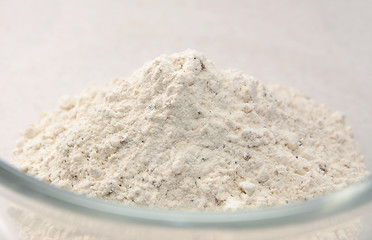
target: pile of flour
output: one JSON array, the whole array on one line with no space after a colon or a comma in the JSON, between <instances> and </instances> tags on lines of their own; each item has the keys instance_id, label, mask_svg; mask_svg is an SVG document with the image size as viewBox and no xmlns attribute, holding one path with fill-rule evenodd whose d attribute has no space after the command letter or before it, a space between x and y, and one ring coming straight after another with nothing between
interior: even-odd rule
<instances>
[{"instance_id":1,"label":"pile of flour","mask_svg":"<svg viewBox=\"0 0 372 240\"><path fill-rule=\"evenodd\" d=\"M350 128L345 125L343 115L313 101L298 91L280 86L264 85L239 71L217 69L212 62L196 51L189 50L177 54L160 56L137 71L128 79L117 79L105 86L93 86L74 96L64 98L55 111L41 116L39 121L23 132L13 156L14 164L27 173L57 186L85 195L132 204L169 208L223 210L286 204L294 201L305 200L339 189L364 178L367 174L363 159L354 141Z\"/></svg>"}]
</instances>

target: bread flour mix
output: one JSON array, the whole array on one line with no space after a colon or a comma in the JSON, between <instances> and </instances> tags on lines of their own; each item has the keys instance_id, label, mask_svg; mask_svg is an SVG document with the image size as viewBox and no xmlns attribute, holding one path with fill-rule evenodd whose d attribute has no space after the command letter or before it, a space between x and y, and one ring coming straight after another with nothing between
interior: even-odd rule
<instances>
[{"instance_id":1,"label":"bread flour mix","mask_svg":"<svg viewBox=\"0 0 372 240\"><path fill-rule=\"evenodd\" d=\"M13 156L13 163L25 172L51 184L85 195L132 204L166 208L224 210L285 204L300 200L306 200L344 187L365 177L367 173L362 157L353 139L351 130L345 124L343 115L313 101L298 91L280 86L263 85L252 77L235 70L220 70L200 53L190 50L168 56L163 55L148 63L128 78L115 80L105 86L93 86L74 96L64 98L54 112L43 114L38 121L23 132Z\"/></svg>"}]
</instances>

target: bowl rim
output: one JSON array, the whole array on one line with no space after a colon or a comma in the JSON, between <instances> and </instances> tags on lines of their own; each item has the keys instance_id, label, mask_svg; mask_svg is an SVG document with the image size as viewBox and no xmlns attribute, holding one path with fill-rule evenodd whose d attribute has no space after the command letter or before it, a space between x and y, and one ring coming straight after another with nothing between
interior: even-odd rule
<instances>
[{"instance_id":1,"label":"bowl rim","mask_svg":"<svg viewBox=\"0 0 372 240\"><path fill-rule=\"evenodd\" d=\"M372 202L372 177L370 176L364 180L337 191L321 197L302 202L295 203L283 206L275 206L258 209L246 209L235 211L218 211L214 212L210 211L187 211L163 209L156 209L148 207L125 205L87 197L70 192L41 181L18 170L9 165L0 159L0 184L18 195L31 198L41 203L63 210L95 218L111 220L118 222L127 222L171 227L198 228L253 228L277 226L287 224L299 223L327 217L340 213L348 211Z\"/></svg>"}]
</instances>

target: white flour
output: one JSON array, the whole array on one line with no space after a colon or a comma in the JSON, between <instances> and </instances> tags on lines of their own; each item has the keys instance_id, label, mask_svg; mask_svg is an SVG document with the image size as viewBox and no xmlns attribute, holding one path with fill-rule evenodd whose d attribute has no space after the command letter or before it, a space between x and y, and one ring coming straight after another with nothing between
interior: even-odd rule
<instances>
[{"instance_id":1,"label":"white flour","mask_svg":"<svg viewBox=\"0 0 372 240\"><path fill-rule=\"evenodd\" d=\"M24 132L13 155L14 164L29 174L58 186L85 195L128 203L169 208L222 210L274 205L312 198L335 190L362 179L367 173L362 157L354 142L350 128L345 125L343 115L311 100L298 91L278 86L266 86L238 71L218 69L200 53L190 50L169 56L162 56L147 64L127 79L117 79L105 86L93 86L74 96L65 98L54 112L42 115L39 121Z\"/></svg>"}]
</instances>

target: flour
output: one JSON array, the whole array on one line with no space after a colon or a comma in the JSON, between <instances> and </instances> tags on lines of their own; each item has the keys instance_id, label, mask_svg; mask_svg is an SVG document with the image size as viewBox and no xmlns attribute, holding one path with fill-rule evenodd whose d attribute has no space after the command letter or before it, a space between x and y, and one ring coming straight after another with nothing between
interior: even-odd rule
<instances>
[{"instance_id":1,"label":"flour","mask_svg":"<svg viewBox=\"0 0 372 240\"><path fill-rule=\"evenodd\" d=\"M239 71L217 69L212 62L196 51L189 50L169 56L164 55L147 64L127 79L117 79L104 86L93 86L74 96L64 98L54 112L43 114L38 121L23 132L13 156L14 164L27 173L55 185L84 195L133 204L168 208L224 210L275 205L310 199L341 188L364 178L367 174L363 159L354 141L350 128L345 125L343 115L313 101L298 91L280 86L265 85Z\"/></svg>"}]
</instances>

